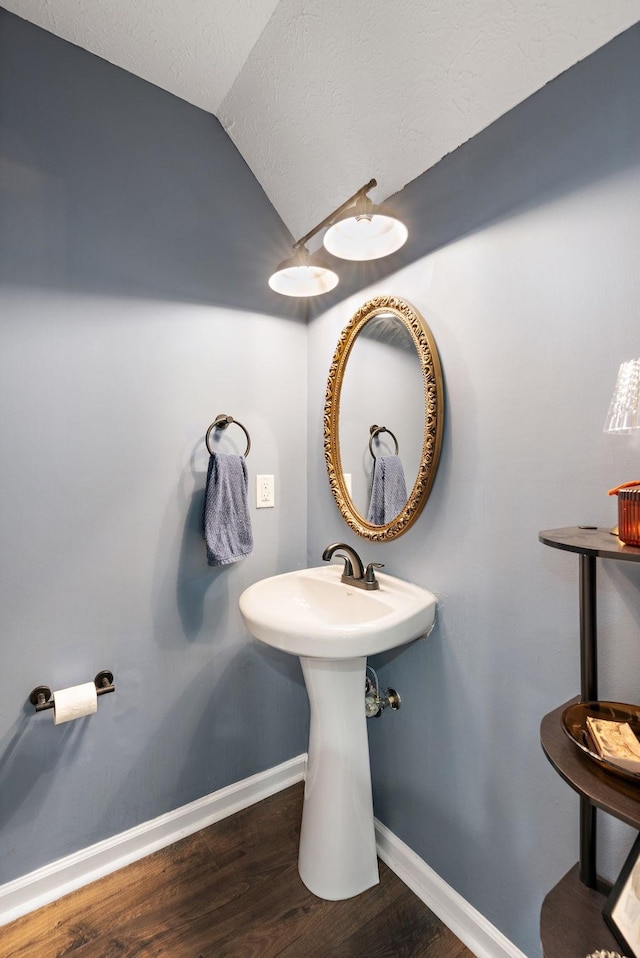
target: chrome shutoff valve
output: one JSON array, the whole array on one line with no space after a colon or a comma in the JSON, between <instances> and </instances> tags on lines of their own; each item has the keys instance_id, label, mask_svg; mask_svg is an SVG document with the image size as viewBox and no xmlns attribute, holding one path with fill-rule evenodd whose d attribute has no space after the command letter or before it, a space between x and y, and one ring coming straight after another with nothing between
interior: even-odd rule
<instances>
[{"instance_id":1,"label":"chrome shutoff valve","mask_svg":"<svg viewBox=\"0 0 640 958\"><path fill-rule=\"evenodd\" d=\"M367 718L376 717L380 717L385 708L389 707L393 710L398 710L401 705L401 700L400 696L395 689L389 688L385 689L381 696L376 682L371 679L367 676L365 680L365 713Z\"/></svg>"}]
</instances>

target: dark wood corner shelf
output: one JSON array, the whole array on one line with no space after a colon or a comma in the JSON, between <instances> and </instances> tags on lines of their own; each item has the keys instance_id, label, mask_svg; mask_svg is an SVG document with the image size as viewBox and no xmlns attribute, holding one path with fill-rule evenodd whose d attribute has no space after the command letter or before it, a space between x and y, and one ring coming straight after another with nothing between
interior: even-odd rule
<instances>
[{"instance_id":1,"label":"dark wood corner shelf","mask_svg":"<svg viewBox=\"0 0 640 958\"><path fill-rule=\"evenodd\" d=\"M596 809L602 810L640 831L640 784L609 771L583 753L564 731L561 718L565 708L577 701L593 701L598 699L596 564L598 558L640 562L640 548L625 545L611 530L587 525L539 532L539 541L548 546L579 555L580 672L580 697L557 708L542 719L540 730L541 746L554 769L580 795L580 860L545 897L541 912L540 932L544 958L582 958L597 950L619 951L619 946L601 915L610 887L598 877L596 867Z\"/></svg>"},{"instance_id":2,"label":"dark wood corner shelf","mask_svg":"<svg viewBox=\"0 0 640 958\"><path fill-rule=\"evenodd\" d=\"M583 958L597 950L606 950L618 952L620 947L602 917L602 909L606 900L606 892L589 888L582 883L579 876L579 866L577 863L545 897L541 911L540 932L542 947L545 958Z\"/></svg>"},{"instance_id":3,"label":"dark wood corner shelf","mask_svg":"<svg viewBox=\"0 0 640 958\"><path fill-rule=\"evenodd\" d=\"M540 727L540 738L542 747L551 764L560 775L576 792L587 797L592 804L640 831L640 785L606 770L581 752L564 731L562 725L562 716L564 709L580 700L576 698L566 703L544 717Z\"/></svg>"},{"instance_id":4,"label":"dark wood corner shelf","mask_svg":"<svg viewBox=\"0 0 640 958\"><path fill-rule=\"evenodd\" d=\"M543 531L539 533L539 542L554 548L595 557L634 561L640 561L640 548L626 545L609 529L598 527L579 526Z\"/></svg>"}]
</instances>

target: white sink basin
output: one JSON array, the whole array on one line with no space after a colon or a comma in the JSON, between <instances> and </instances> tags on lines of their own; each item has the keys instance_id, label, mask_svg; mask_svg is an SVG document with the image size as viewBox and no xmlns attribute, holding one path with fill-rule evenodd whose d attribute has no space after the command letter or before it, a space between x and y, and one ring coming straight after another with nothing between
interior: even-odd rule
<instances>
[{"instance_id":1,"label":"white sink basin","mask_svg":"<svg viewBox=\"0 0 640 958\"><path fill-rule=\"evenodd\" d=\"M317 658L342 659L379 653L407 643L430 631L434 622L437 601L433 594L417 586L382 573L377 574L380 590L366 591L341 582L341 567L335 564L278 575L259 581L243 592L239 601L241 614L249 631L264 643L292 654Z\"/></svg>"}]
</instances>

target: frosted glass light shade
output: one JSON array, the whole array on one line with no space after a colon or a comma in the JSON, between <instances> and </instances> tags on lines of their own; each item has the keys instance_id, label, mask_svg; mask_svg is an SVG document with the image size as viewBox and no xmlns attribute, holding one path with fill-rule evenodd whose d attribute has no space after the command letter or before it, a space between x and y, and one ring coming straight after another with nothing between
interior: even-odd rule
<instances>
[{"instance_id":1,"label":"frosted glass light shade","mask_svg":"<svg viewBox=\"0 0 640 958\"><path fill-rule=\"evenodd\" d=\"M640 428L640 358L623 362L620 366L614 392L604 426L604 432L627 433L634 429Z\"/></svg>"},{"instance_id":2,"label":"frosted glass light shade","mask_svg":"<svg viewBox=\"0 0 640 958\"><path fill-rule=\"evenodd\" d=\"M275 292L292 297L307 297L321 294L329 291L337 286L339 279L338 275L332 270L328 266L318 254L311 254L305 249L301 249L292 257L280 263L276 270L269 279L269 285Z\"/></svg>"},{"instance_id":3,"label":"frosted glass light shade","mask_svg":"<svg viewBox=\"0 0 640 958\"><path fill-rule=\"evenodd\" d=\"M360 202L355 209L346 210L329 228L325 234L323 241L325 247L331 254L341 258L356 261L372 260L389 255L399 249L407 241L408 233L407 227L389 211L382 207L373 205L365 197L366 206Z\"/></svg>"}]
</instances>

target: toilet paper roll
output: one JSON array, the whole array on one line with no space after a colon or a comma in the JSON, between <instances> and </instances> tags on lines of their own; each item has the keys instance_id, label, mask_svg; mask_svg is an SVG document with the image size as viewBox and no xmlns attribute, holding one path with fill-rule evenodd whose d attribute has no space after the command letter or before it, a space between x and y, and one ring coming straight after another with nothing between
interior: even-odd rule
<instances>
[{"instance_id":1,"label":"toilet paper roll","mask_svg":"<svg viewBox=\"0 0 640 958\"><path fill-rule=\"evenodd\" d=\"M97 710L97 690L93 681L53 692L54 701L53 718L56 725L71 721L83 716L94 714Z\"/></svg>"}]
</instances>

